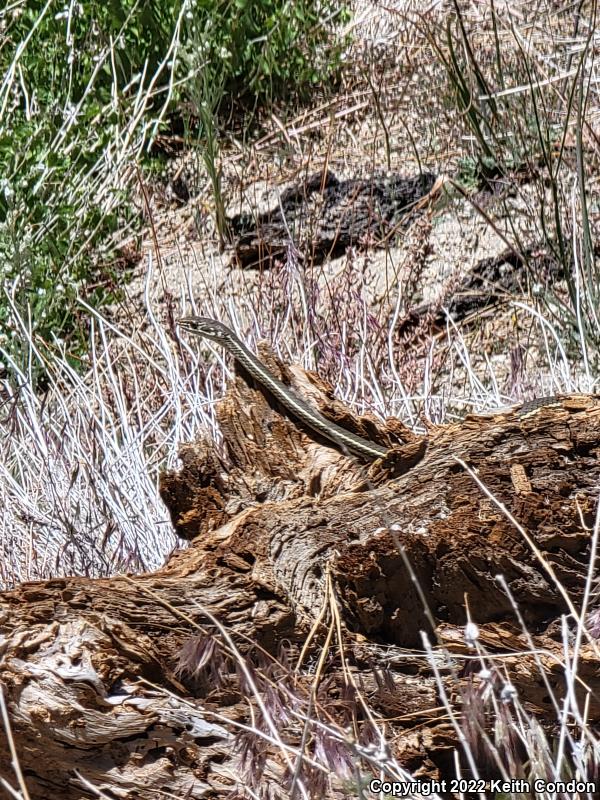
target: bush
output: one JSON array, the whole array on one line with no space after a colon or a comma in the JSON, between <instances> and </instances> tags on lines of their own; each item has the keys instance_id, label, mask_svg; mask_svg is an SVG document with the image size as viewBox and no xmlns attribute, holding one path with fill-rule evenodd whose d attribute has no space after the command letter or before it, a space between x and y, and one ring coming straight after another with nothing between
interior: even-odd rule
<instances>
[{"instance_id":1,"label":"bush","mask_svg":"<svg viewBox=\"0 0 600 800\"><path fill-rule=\"evenodd\" d=\"M196 73L207 67L209 72L220 76L225 94L234 99L256 103L287 97L291 94L303 95L309 87L333 75L339 66L344 40L331 43L331 29L323 20L344 21L348 19L347 7L333 0L298 0L294 3L287 0L232 0L222 3L211 0L192 0L193 13L189 15L188 45L185 50L186 62Z\"/></svg>"},{"instance_id":2,"label":"bush","mask_svg":"<svg viewBox=\"0 0 600 800\"><path fill-rule=\"evenodd\" d=\"M6 295L0 298L1 343L18 365L21 360L23 332L15 329L17 317L29 320L38 343L69 337L75 351L82 350L83 338L76 323L78 293L97 304L113 298L111 275L102 260L109 257L111 236L118 229L124 229L133 216L127 200L129 158L143 147L146 131L130 122L133 108L140 98L151 108L147 93L152 80L160 73L159 64L171 41L178 2L157 2L138 4L128 0L122 2L73 4L56 14L37 0L30 0L20 9L1 13L2 46L0 53L1 94L0 143L0 273Z\"/></svg>"}]
</instances>

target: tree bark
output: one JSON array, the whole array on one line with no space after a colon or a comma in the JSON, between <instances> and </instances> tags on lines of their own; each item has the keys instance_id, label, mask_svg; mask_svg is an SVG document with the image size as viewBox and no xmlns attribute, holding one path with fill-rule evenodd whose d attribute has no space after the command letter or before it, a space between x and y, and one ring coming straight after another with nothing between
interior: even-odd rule
<instances>
[{"instance_id":1,"label":"tree bark","mask_svg":"<svg viewBox=\"0 0 600 800\"><path fill-rule=\"evenodd\" d=\"M463 709L476 703L484 728L489 711L482 689L510 680L522 704L545 720L553 719L552 690L560 698L564 685L561 616L571 628L582 607L599 486L600 401L593 396L571 395L542 406L465 419L416 436L396 420L355 419L315 376L290 368L282 375L315 399L331 419L392 448L388 457L366 466L312 439L281 415L263 394L238 378L219 407L223 444L201 441L181 448L182 469L164 474L160 490L178 532L193 541L155 573L102 580L67 578L22 585L0 597L2 634L0 676L23 776L32 799L94 797L91 784L112 798L221 797L245 785L272 797L288 797L299 744L313 761L298 772L311 797L339 797L364 746L377 738L363 702L384 728L395 758L404 768L432 778L449 777L458 740L439 698L443 685L467 736L476 736ZM584 637L579 653L579 690L588 700L587 717L594 724L600 717L597 643ZM501 665L483 679L475 654L502 653ZM16 785L6 738L0 749L0 774ZM600 622L585 610L589 631L600 628ZM303 714L323 723L304 727ZM435 655L423 654L426 639Z\"/></svg>"}]
</instances>

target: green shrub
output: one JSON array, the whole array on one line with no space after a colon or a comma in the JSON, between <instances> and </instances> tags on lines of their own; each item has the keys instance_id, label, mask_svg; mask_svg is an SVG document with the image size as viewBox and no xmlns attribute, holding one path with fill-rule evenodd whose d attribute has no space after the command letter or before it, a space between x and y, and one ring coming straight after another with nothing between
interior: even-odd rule
<instances>
[{"instance_id":1,"label":"green shrub","mask_svg":"<svg viewBox=\"0 0 600 800\"><path fill-rule=\"evenodd\" d=\"M28 0L20 8L0 13L0 74L3 78L0 94L0 274L4 294L0 296L0 343L19 366L23 361L24 344L19 318L32 327L37 343L69 338L73 350L81 350L85 336L76 323L78 293L97 304L113 299L116 282L108 269L111 237L118 230L125 231L133 216L127 200L127 171L131 172L130 158L143 147L146 133L130 124L133 104L146 94L172 39L178 2L121 2L72 4L59 11L36 0ZM156 109L156 102L147 100L148 112Z\"/></svg>"},{"instance_id":2,"label":"green shrub","mask_svg":"<svg viewBox=\"0 0 600 800\"><path fill-rule=\"evenodd\" d=\"M304 94L312 85L332 76L339 68L344 39L332 41L330 24L324 24L323 20L341 22L349 19L347 6L334 0L297 0L293 2L286 0L231 0L219 3L214 0L191 0L185 60L194 75L205 69L220 76L225 95L236 100L248 100L252 103Z\"/></svg>"}]
</instances>

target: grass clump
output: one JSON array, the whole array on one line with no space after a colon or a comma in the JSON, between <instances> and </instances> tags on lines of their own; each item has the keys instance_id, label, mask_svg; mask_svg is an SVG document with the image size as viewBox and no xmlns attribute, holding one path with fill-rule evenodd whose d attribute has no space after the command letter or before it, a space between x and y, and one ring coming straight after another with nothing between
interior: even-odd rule
<instances>
[{"instance_id":1,"label":"grass clump","mask_svg":"<svg viewBox=\"0 0 600 800\"><path fill-rule=\"evenodd\" d=\"M587 16L564 9L543 8L526 15L522 7L514 12L491 1L476 7L454 0L451 13L438 26L428 24L424 27L437 60L446 74L445 102L463 137L470 143L470 154L459 163L458 182L466 190L489 186L497 196L502 215L507 221L507 242L522 255L532 243L543 247L561 268L567 291L564 296L545 284L528 262L533 284L539 284L546 313L563 326L573 345L591 351L586 355L597 360L600 354L600 327L598 317L600 274L594 253L592 224L589 209L598 206L598 195L592 177L597 172L600 147L588 119L593 102L593 48L595 12ZM516 224L515 201L528 224Z\"/></svg>"}]
</instances>

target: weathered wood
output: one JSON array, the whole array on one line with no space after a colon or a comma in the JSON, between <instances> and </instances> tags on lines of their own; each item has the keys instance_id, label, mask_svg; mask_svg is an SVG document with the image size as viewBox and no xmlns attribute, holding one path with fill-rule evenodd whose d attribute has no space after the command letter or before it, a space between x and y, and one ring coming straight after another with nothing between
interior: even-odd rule
<instances>
[{"instance_id":1,"label":"weathered wood","mask_svg":"<svg viewBox=\"0 0 600 800\"><path fill-rule=\"evenodd\" d=\"M481 259L471 270L449 282L442 295L433 302L410 308L404 318L399 321L398 328L399 332L409 331L423 321L428 329L444 329L449 315L455 323L480 322L482 314L490 313L504 302L512 303L517 296L527 297L546 291L563 277L563 267L550 251L541 244L529 247L521 254L508 248L497 256Z\"/></svg>"},{"instance_id":2,"label":"weathered wood","mask_svg":"<svg viewBox=\"0 0 600 800\"><path fill-rule=\"evenodd\" d=\"M320 264L325 258L342 255L348 247L382 244L394 239L408 220L410 214L436 186L436 176L426 172L409 178L395 174L389 176L375 175L368 179L352 179L340 180L328 170L324 175L320 172L283 192L277 207L257 215L245 213L237 215L227 220L233 241L234 259L238 265L247 268L270 267L274 259L284 256L293 242L298 252L306 253L308 264Z\"/></svg>"},{"instance_id":3,"label":"weathered wood","mask_svg":"<svg viewBox=\"0 0 600 800\"><path fill-rule=\"evenodd\" d=\"M526 706L550 720L551 704L545 683L512 607L496 576L502 573L525 621L552 689L561 696L563 645L557 620L570 610L551 573L559 579L575 609L580 606L590 556L590 539L600 481L600 399L589 396L560 397L549 405L482 417L469 416L459 423L431 428L423 440L392 420L357 419L327 394L322 383L297 369L286 371L299 390L315 395L322 410L358 432L395 446L389 458L365 468L329 447L314 442L272 408L265 396L238 379L218 408L225 443L219 452L207 441L182 448L182 470L163 475L161 491L179 533L194 540L156 573L105 580L70 578L22 585L0 597L2 634L0 675L31 799L91 797L80 776L116 797L221 797L242 780L285 795L292 769L279 748L235 726L252 722L269 732L248 677L244 677L232 643L248 666L260 697L267 702L282 738L294 748L301 741L302 725L284 712L287 707L307 711L313 677L305 664L321 652L333 602L340 611L344 636L344 665L333 646L322 678L316 714L343 727L351 722L360 739L373 734L347 677L353 675L370 707L385 719L395 755L405 767L438 778L450 767L456 739L439 701L435 678L421 650L424 630L438 653L440 671L459 716L463 702L472 702L478 686L463 628L468 616L479 626L479 645L504 655L495 686L508 675ZM586 639L579 656L581 692L589 690L588 720L600 720L598 648ZM461 464L465 463L523 528L520 532ZM11 776L10 758L3 741L0 751L0 773ZM334 781L313 796L339 797ZM308 651L298 669L293 669L310 632ZM415 575L430 612L429 620L415 587ZM342 741L334 745L351 760L353 749ZM244 768L232 744L249 754ZM316 733L306 746L315 758ZM302 773L318 787L320 776Z\"/></svg>"}]
</instances>

